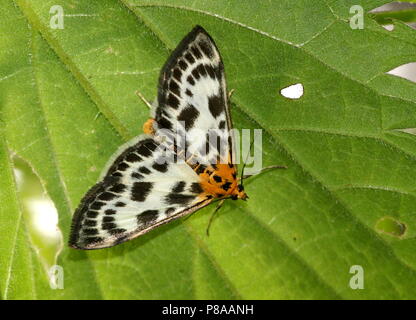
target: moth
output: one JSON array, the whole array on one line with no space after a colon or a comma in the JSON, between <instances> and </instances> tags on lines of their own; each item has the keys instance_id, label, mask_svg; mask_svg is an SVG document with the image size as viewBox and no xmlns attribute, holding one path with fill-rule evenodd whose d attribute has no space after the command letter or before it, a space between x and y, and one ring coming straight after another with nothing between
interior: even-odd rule
<instances>
[{"instance_id":1,"label":"moth","mask_svg":"<svg viewBox=\"0 0 416 320\"><path fill-rule=\"evenodd\" d=\"M145 134L137 137L122 146L110 160L98 183L89 190L83 198L73 217L69 246L78 249L96 249L109 247L140 236L161 225L190 214L218 200L248 198L240 181L237 177L237 166L233 158L233 140L229 132L232 127L223 63L218 48L209 34L200 26L196 26L180 43L172 53L160 72L157 101L152 116L144 125ZM221 142L214 145L212 141ZM162 130L164 135L158 134Z\"/></svg>"}]
</instances>

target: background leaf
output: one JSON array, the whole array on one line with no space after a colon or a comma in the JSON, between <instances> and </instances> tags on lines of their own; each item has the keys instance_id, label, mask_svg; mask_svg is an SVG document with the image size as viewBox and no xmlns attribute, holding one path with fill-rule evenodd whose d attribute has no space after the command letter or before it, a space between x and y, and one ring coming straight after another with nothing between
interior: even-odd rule
<instances>
[{"instance_id":1,"label":"background leaf","mask_svg":"<svg viewBox=\"0 0 416 320\"><path fill-rule=\"evenodd\" d=\"M384 0L270 1L254 5L252 1L116 0L97 1L69 0L63 2L65 29L51 29L49 9L57 3L51 0L36 1L16 0L2 3L0 66L0 207L1 219L0 290L3 299L37 298L42 299L228 299L337 298L356 299L415 298L416 274L415 242L416 210L416 136L408 130L416 127L416 86L412 82L385 73L399 65L416 61L415 31L397 21L393 32L388 32L366 14L364 29L351 30L349 23L351 5L361 4L366 12L388 2ZM224 59L229 87L234 89L232 112L235 128L263 128L263 165L285 164L289 169L262 174L247 183L248 203L229 201L213 223L210 237L206 237L205 231L212 208L202 210L187 220L173 222L135 240L110 249L88 252L63 248L58 260L65 273L65 289L52 290L29 240L13 175L12 153L16 153L30 165L40 178L59 213L59 225L67 241L72 214L82 196L95 181L107 160L120 144L139 133L149 112L133 93L139 89L149 100L156 96L158 74L169 53L196 23L202 25L215 39ZM352 290L349 286L352 265L362 265L365 273L365 290ZM296 83L303 83L304 95L298 100L286 99L279 90ZM382 232L387 218L403 226L404 234Z\"/></svg>"}]
</instances>

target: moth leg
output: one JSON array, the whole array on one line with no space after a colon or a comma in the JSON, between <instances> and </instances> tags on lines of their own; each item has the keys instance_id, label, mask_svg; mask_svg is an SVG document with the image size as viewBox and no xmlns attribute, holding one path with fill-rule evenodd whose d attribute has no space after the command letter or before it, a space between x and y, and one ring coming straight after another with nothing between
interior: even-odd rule
<instances>
[{"instance_id":1,"label":"moth leg","mask_svg":"<svg viewBox=\"0 0 416 320\"><path fill-rule=\"evenodd\" d=\"M136 89L135 93L145 104L149 109L152 109L153 108L151 103L137 90Z\"/></svg>"},{"instance_id":2,"label":"moth leg","mask_svg":"<svg viewBox=\"0 0 416 320\"><path fill-rule=\"evenodd\" d=\"M215 210L212 214L209 221L206 231L207 236L209 236L209 230L212 222L215 215L222 206L225 200L225 199L221 200L220 200Z\"/></svg>"},{"instance_id":3,"label":"moth leg","mask_svg":"<svg viewBox=\"0 0 416 320\"><path fill-rule=\"evenodd\" d=\"M230 100L235 90L236 89L231 89L228 93L228 100Z\"/></svg>"},{"instance_id":4,"label":"moth leg","mask_svg":"<svg viewBox=\"0 0 416 320\"><path fill-rule=\"evenodd\" d=\"M244 179L254 176L258 175L268 170L275 169L287 169L287 166L281 165L273 165L271 166L265 167L260 170L261 171L257 173L252 175L245 175L241 178Z\"/></svg>"}]
</instances>

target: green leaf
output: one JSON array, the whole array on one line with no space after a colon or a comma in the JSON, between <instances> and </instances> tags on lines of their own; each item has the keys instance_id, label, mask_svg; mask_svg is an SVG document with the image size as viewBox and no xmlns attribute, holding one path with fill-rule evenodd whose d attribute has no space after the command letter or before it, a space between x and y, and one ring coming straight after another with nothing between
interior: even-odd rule
<instances>
[{"instance_id":1,"label":"green leaf","mask_svg":"<svg viewBox=\"0 0 416 320\"><path fill-rule=\"evenodd\" d=\"M373 13L373 17L378 23L383 24L390 24L392 19L396 19L405 22L416 22L416 10L414 9L406 9L408 10L387 11Z\"/></svg>"},{"instance_id":2,"label":"green leaf","mask_svg":"<svg viewBox=\"0 0 416 320\"><path fill-rule=\"evenodd\" d=\"M400 65L416 61L416 32L399 21L390 33L365 14L364 29L350 29L350 5L362 5L366 12L390 1L291 0L255 3L251 1L120 0L82 1L69 0L64 2L64 29L52 29L50 9L57 1L17 0L1 4L0 39L0 207L1 219L0 290L3 299L234 299L333 298L356 299L414 299L416 283L416 214L416 135L416 87L414 83L385 73ZM13 180L11 155L15 153L34 169L59 212L59 225L67 242L72 214L85 192L94 184L107 160L120 144L139 133L150 113L134 94L139 89L149 100L156 96L158 74L169 53L196 23L202 25L214 38L223 56L229 88L235 90L232 99L232 114L235 128L263 128L263 165L284 164L288 169L264 173L245 182L250 201L228 201L214 221L208 237L204 234L213 208L205 208L185 221L177 221L161 227L133 241L105 250L83 252L64 247L57 261L64 269L64 290L50 290L45 272L25 230L27 225L21 209L21 197ZM349 287L352 265L361 265L364 270L364 290L354 290ZM283 97L279 91L295 83L302 83L305 93L297 101ZM386 217L401 227L386 233Z\"/></svg>"}]
</instances>

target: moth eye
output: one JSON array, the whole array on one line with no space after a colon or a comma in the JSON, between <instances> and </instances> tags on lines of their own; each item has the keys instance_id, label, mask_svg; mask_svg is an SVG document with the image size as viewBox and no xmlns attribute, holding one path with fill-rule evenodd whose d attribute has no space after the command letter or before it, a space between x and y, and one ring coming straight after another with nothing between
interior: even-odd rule
<instances>
[{"instance_id":1,"label":"moth eye","mask_svg":"<svg viewBox=\"0 0 416 320\"><path fill-rule=\"evenodd\" d=\"M233 200L238 200L238 199L237 195L234 195L230 198Z\"/></svg>"}]
</instances>

